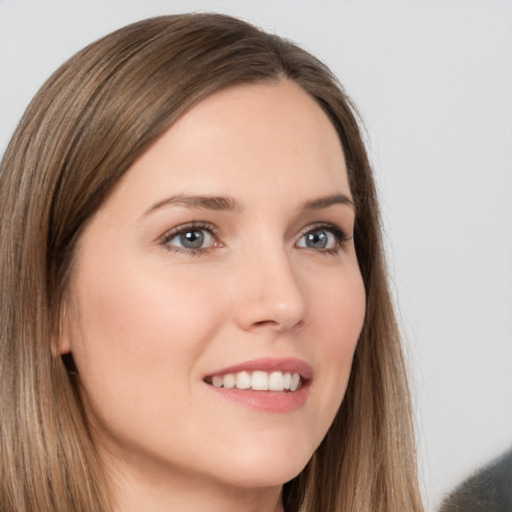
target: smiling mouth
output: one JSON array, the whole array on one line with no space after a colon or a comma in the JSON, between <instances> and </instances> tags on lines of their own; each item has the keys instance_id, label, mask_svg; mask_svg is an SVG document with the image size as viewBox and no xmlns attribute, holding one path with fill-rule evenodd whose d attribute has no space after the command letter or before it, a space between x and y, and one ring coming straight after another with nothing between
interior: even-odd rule
<instances>
[{"instance_id":1,"label":"smiling mouth","mask_svg":"<svg viewBox=\"0 0 512 512\"><path fill-rule=\"evenodd\" d=\"M246 390L283 392L288 393L296 391L302 387L304 381L300 374L296 372L288 372L274 371L270 372L260 371L255 371L251 372L245 371L224 374L206 377L204 381L208 384L218 388Z\"/></svg>"}]
</instances>

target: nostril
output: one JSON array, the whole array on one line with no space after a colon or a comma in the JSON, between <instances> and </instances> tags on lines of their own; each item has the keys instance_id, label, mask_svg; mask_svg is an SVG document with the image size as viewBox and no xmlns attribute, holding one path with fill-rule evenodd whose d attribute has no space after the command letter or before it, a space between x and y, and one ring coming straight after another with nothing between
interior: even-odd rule
<instances>
[{"instance_id":1,"label":"nostril","mask_svg":"<svg viewBox=\"0 0 512 512\"><path fill-rule=\"evenodd\" d=\"M278 322L271 320L262 320L264 321L260 321L253 323L254 327L264 327L276 325L276 326L279 325Z\"/></svg>"},{"instance_id":2,"label":"nostril","mask_svg":"<svg viewBox=\"0 0 512 512\"><path fill-rule=\"evenodd\" d=\"M287 331L288 330L300 328L303 323L301 319L296 324L286 322L282 322L274 320L263 320L259 321L253 323L252 328L255 329L272 329L281 332Z\"/></svg>"}]
</instances>

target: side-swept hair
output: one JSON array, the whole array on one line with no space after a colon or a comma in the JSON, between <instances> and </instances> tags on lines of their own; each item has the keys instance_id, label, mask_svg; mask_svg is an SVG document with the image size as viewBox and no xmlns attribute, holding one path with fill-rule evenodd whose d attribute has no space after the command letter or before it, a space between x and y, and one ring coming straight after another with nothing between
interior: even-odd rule
<instances>
[{"instance_id":1,"label":"side-swept hair","mask_svg":"<svg viewBox=\"0 0 512 512\"><path fill-rule=\"evenodd\" d=\"M213 14L191 14L152 18L121 29L81 50L54 73L30 103L6 151L0 170L0 507L3 512L82 512L86 510L109 510L107 483L93 444L79 396L57 348L62 305L77 243L88 220L106 199L124 172L190 107L213 92L233 84L293 80L321 106L337 130L345 154L351 191L356 203L355 245L367 295L366 316L345 398L330 430L304 470L282 489L286 512L382 512L423 511L417 481L409 395L402 353L387 282L375 186L354 107L335 77L323 64L297 45L234 18Z\"/></svg>"}]
</instances>

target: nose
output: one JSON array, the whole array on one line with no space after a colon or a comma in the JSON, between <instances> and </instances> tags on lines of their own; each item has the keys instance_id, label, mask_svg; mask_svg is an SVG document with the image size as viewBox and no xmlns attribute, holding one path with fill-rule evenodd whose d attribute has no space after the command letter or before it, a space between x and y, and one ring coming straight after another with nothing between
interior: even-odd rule
<instances>
[{"instance_id":1,"label":"nose","mask_svg":"<svg viewBox=\"0 0 512 512\"><path fill-rule=\"evenodd\" d=\"M236 278L238 288L236 310L236 319L239 326L245 330L269 329L278 332L284 332L300 327L303 323L306 310L305 290L301 284L298 274L285 250L275 251L270 252L260 251L254 252L245 264L241 266Z\"/></svg>"}]
</instances>

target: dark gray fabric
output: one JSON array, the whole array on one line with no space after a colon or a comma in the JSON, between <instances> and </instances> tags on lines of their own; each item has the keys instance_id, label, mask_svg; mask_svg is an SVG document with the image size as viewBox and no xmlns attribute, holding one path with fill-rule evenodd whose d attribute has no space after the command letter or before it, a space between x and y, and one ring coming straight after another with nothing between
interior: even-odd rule
<instances>
[{"instance_id":1,"label":"dark gray fabric","mask_svg":"<svg viewBox=\"0 0 512 512\"><path fill-rule=\"evenodd\" d=\"M475 473L460 485L444 500L439 512L512 512L512 448L497 459Z\"/></svg>"}]
</instances>

